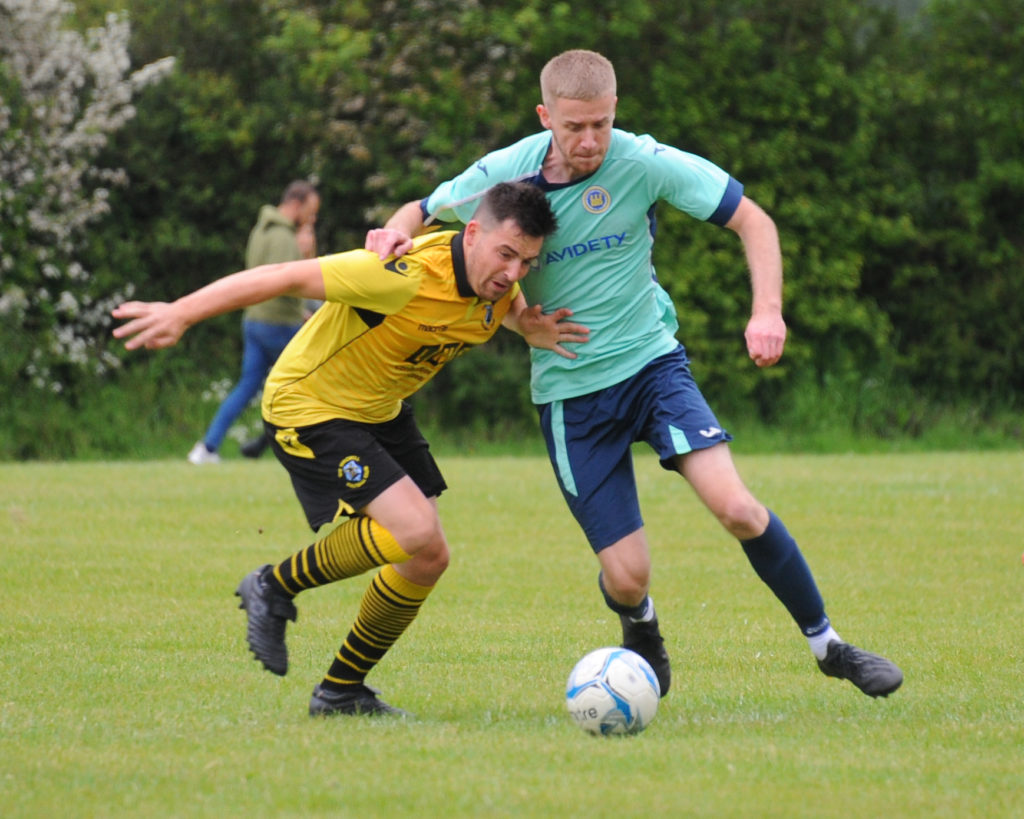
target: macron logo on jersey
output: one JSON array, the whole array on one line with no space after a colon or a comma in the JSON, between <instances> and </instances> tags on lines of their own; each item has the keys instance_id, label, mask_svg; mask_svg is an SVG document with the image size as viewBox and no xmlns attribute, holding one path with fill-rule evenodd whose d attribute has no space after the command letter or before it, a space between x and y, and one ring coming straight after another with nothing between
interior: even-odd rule
<instances>
[{"instance_id":1,"label":"macron logo on jersey","mask_svg":"<svg viewBox=\"0 0 1024 819\"><path fill-rule=\"evenodd\" d=\"M619 247L624 244L627 238L628 233L622 233L593 238L582 242L578 242L558 250L551 250L546 254L544 264L547 265L552 264L570 259L574 259L589 253L605 251Z\"/></svg>"}]
</instances>

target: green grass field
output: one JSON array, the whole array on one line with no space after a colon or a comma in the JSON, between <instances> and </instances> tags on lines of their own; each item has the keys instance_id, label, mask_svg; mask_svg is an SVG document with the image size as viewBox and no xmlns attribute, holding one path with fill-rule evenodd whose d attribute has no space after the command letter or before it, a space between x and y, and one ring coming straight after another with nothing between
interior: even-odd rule
<instances>
[{"instance_id":1,"label":"green grass field","mask_svg":"<svg viewBox=\"0 0 1024 819\"><path fill-rule=\"evenodd\" d=\"M1024 665L1021 648L1024 453L977 454L737 456L748 483L787 522L816 573L836 627L847 640L894 658L906 672L904 687L887 700L873 700L818 672L802 637L747 564L741 550L698 505L685 485L645 455L636 463L655 564L654 595L674 665L674 686L650 729L635 738L588 737L572 724L562 701L567 671L586 650L618 641L617 620L604 608L596 587L596 563L563 505L545 459L442 457L451 490L439 504L453 552L452 566L416 622L370 678L388 701L416 713L416 720L309 719L307 700L354 616L367 576L299 596L299 621L289 626L290 674L274 678L249 657L233 590L242 575L311 541L283 470L271 458L198 469L182 462L0 465L0 812L4 817L249 816L643 817L647 816L906 817L1024 816Z\"/></svg>"}]
</instances>

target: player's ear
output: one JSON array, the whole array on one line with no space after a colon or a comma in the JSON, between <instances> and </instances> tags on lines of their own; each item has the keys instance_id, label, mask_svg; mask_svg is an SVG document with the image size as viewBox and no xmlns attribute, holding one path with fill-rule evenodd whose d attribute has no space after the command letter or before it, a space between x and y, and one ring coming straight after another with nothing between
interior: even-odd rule
<instances>
[{"instance_id":1,"label":"player's ear","mask_svg":"<svg viewBox=\"0 0 1024 819\"><path fill-rule=\"evenodd\" d=\"M467 250L474 245L479 235L481 228L479 221L472 219L467 223L463 233L463 247Z\"/></svg>"},{"instance_id":2,"label":"player's ear","mask_svg":"<svg viewBox=\"0 0 1024 819\"><path fill-rule=\"evenodd\" d=\"M549 113L545 105L543 104L537 104L536 109L542 127L548 130L551 130L551 121Z\"/></svg>"}]
</instances>

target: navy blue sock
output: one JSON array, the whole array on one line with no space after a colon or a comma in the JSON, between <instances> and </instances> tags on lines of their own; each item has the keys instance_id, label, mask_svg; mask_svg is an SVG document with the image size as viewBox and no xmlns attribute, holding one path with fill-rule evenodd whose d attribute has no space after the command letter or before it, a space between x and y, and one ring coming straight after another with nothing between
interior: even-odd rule
<instances>
[{"instance_id":1,"label":"navy blue sock","mask_svg":"<svg viewBox=\"0 0 1024 819\"><path fill-rule=\"evenodd\" d=\"M829 622L825 613L823 600L808 566L798 546L782 522L773 512L769 511L769 523L764 533L757 537L740 542L751 564L758 575L782 603L805 635L812 635L826 628Z\"/></svg>"}]
</instances>

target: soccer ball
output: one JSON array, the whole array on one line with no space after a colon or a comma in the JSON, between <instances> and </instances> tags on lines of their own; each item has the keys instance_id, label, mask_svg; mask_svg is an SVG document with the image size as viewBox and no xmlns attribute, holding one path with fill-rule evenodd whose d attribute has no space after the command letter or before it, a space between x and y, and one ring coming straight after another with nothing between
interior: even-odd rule
<instances>
[{"instance_id":1,"label":"soccer ball","mask_svg":"<svg viewBox=\"0 0 1024 819\"><path fill-rule=\"evenodd\" d=\"M619 647L606 647L589 652L576 664L568 678L566 693L567 708L577 723L583 730L596 735L638 734L648 726L656 714L660 695L660 687L655 674L649 663L633 651Z\"/></svg>"}]
</instances>

